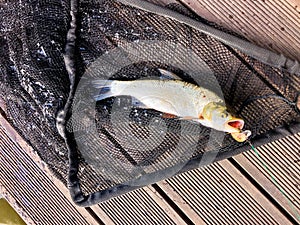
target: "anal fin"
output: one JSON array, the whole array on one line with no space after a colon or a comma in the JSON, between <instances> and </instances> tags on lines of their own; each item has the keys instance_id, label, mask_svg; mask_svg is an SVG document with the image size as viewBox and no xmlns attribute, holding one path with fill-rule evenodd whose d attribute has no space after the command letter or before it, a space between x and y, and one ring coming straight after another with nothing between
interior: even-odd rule
<instances>
[{"instance_id":1,"label":"anal fin","mask_svg":"<svg viewBox=\"0 0 300 225\"><path fill-rule=\"evenodd\" d=\"M176 115L168 113L163 113L162 116L162 118L167 119L173 119L178 118Z\"/></svg>"}]
</instances>

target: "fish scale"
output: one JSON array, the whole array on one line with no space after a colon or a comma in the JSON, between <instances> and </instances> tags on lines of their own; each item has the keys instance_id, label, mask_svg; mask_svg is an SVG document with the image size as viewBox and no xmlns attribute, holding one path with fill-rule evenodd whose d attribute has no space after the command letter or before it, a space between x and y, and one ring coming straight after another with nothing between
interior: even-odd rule
<instances>
[{"instance_id":1,"label":"fish scale","mask_svg":"<svg viewBox=\"0 0 300 225\"><path fill-rule=\"evenodd\" d=\"M137 99L145 104L145 108L152 108L164 112L176 115L180 117L189 117L198 118L200 113L202 112L204 106L211 102L220 102L222 101L217 95L212 92L208 91L208 90L186 82L175 80L161 81L163 80L136 80L134 81L112 81L111 86L111 93L113 96L124 95L128 95L133 97Z\"/></svg>"}]
</instances>

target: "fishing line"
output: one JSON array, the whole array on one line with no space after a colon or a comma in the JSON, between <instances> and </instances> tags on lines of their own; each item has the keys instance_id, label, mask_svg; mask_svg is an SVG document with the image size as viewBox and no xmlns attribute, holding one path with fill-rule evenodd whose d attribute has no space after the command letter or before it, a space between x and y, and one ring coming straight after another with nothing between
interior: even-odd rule
<instances>
[{"instance_id":1,"label":"fishing line","mask_svg":"<svg viewBox=\"0 0 300 225\"><path fill-rule=\"evenodd\" d=\"M271 178L272 183L274 184L281 193L286 199L288 203L296 218L300 221L300 215L297 211L295 207L289 198L284 190L277 181L275 177L270 170L267 165L264 161L260 155L260 153L258 151L250 141L251 140L247 140L247 141L251 148L254 152L262 165L267 173L268 173Z\"/></svg>"}]
</instances>

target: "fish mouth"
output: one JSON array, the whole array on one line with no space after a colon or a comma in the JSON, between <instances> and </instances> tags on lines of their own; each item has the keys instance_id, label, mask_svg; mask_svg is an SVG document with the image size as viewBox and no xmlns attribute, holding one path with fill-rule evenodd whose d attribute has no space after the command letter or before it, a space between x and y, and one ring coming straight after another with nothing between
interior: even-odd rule
<instances>
[{"instance_id":1,"label":"fish mouth","mask_svg":"<svg viewBox=\"0 0 300 225\"><path fill-rule=\"evenodd\" d=\"M232 133L231 134L232 138L238 142L243 142L247 140L251 135L251 131L250 130L246 130L242 132Z\"/></svg>"},{"instance_id":2,"label":"fish mouth","mask_svg":"<svg viewBox=\"0 0 300 225\"><path fill-rule=\"evenodd\" d=\"M244 121L242 119L234 118L232 119L227 122L226 122L225 126L231 134L232 131L233 132L237 132L243 129L244 125Z\"/></svg>"}]
</instances>

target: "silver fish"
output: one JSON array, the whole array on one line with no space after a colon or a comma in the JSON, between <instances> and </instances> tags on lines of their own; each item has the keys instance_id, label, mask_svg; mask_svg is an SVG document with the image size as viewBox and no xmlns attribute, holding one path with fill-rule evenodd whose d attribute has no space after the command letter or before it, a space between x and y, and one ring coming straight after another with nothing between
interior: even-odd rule
<instances>
[{"instance_id":1,"label":"silver fish","mask_svg":"<svg viewBox=\"0 0 300 225\"><path fill-rule=\"evenodd\" d=\"M244 124L244 120L235 117L228 112L227 111L223 100L215 93L205 88L189 83L183 81L177 76L168 71L160 69L160 71L163 75L164 79L158 80L136 80L130 81L108 80L96 80L92 82L95 88L101 90L102 94L95 96L95 100L98 101L111 97L124 95L133 97L137 101L137 106L141 108L152 109L162 112L166 115L179 117L182 120L191 120L199 123L205 126L221 131L230 133L235 140L239 142L243 142L251 135L251 131L242 131Z\"/></svg>"}]
</instances>

